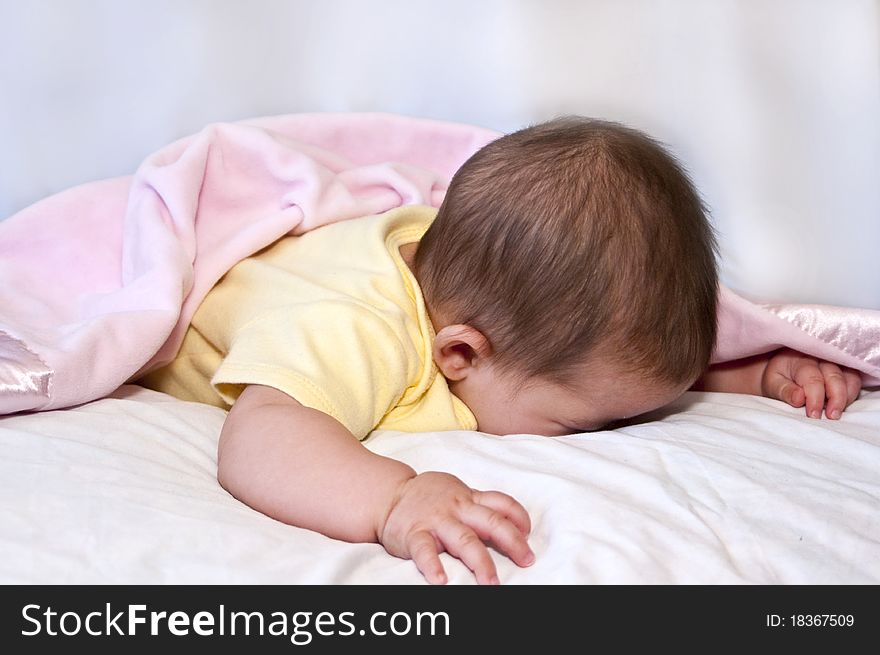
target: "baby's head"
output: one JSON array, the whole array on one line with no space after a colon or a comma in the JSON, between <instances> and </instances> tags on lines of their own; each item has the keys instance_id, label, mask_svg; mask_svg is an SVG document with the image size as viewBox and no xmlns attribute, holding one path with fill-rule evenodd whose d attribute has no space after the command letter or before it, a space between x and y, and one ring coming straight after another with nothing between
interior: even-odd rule
<instances>
[{"instance_id":1,"label":"baby's head","mask_svg":"<svg viewBox=\"0 0 880 655\"><path fill-rule=\"evenodd\" d=\"M691 386L708 365L715 339L717 286L716 242L701 199L682 168L659 144L641 132L613 123L569 116L499 138L473 155L455 175L436 219L418 245L413 266L437 332L433 357L454 393L472 409L482 431L498 434L525 433L556 435L599 428L612 421L650 411L672 401Z\"/></svg>"}]
</instances>

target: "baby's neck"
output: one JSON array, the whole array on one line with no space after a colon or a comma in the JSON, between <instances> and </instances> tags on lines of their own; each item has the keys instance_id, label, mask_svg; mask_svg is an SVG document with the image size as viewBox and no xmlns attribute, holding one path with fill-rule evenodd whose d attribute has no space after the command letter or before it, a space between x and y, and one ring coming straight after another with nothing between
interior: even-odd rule
<instances>
[{"instance_id":1,"label":"baby's neck","mask_svg":"<svg viewBox=\"0 0 880 655\"><path fill-rule=\"evenodd\" d=\"M412 242L398 247L401 257L415 278L417 283L420 283L414 269L414 260L418 246L418 242ZM431 304L428 298L425 298L426 309L435 332L443 327L447 324L442 316L438 316L432 311Z\"/></svg>"}]
</instances>

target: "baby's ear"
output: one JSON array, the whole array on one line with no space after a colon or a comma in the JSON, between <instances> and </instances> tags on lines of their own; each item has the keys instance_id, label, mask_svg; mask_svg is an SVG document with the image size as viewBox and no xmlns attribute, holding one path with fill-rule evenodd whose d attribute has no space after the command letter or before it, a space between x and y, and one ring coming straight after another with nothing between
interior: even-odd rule
<instances>
[{"instance_id":1,"label":"baby's ear","mask_svg":"<svg viewBox=\"0 0 880 655\"><path fill-rule=\"evenodd\" d=\"M480 331L468 325L457 324L444 327L435 336L433 346L433 358L444 377L451 380L461 380L477 365L478 361L490 357L492 350L489 341Z\"/></svg>"}]
</instances>

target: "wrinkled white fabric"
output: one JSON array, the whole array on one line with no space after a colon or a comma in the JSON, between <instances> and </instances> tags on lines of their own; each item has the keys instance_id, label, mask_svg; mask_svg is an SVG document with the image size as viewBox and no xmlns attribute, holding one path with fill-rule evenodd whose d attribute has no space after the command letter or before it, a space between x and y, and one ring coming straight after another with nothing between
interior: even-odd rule
<instances>
[{"instance_id":1,"label":"wrinkled white fabric","mask_svg":"<svg viewBox=\"0 0 880 655\"><path fill-rule=\"evenodd\" d=\"M613 431L553 439L531 436L492 437L472 432L376 433L366 443L374 451L406 461L418 470L447 470L477 488L508 491L529 509L534 527L530 541L539 559L531 568L521 569L494 552L501 580L507 583L880 583L880 391L863 393L839 421L806 419L802 411L770 399L740 395L691 392L647 422ZM413 563L389 556L379 545L344 543L272 520L233 499L216 482L216 443L226 413L214 407L185 402L137 387L124 386L112 397L72 409L0 418L0 583L422 583ZM452 583L472 584L472 574L445 553L442 557Z\"/></svg>"}]
</instances>

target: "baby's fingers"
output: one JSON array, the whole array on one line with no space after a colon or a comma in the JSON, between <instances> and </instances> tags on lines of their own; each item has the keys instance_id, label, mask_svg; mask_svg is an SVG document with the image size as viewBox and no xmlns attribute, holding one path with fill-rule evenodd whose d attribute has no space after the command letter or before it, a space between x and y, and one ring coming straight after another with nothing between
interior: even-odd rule
<instances>
[{"instance_id":1,"label":"baby's fingers","mask_svg":"<svg viewBox=\"0 0 880 655\"><path fill-rule=\"evenodd\" d=\"M500 584L494 563L486 546L474 530L461 522L450 520L439 526L436 533L438 538L448 553L462 561L475 574L478 584Z\"/></svg>"},{"instance_id":2,"label":"baby's fingers","mask_svg":"<svg viewBox=\"0 0 880 655\"><path fill-rule=\"evenodd\" d=\"M842 368L836 364L823 361L818 364L825 380L827 400L825 412L827 417L833 419L838 419L845 408L857 398L861 387L861 379L858 373L851 369Z\"/></svg>"},{"instance_id":3,"label":"baby's fingers","mask_svg":"<svg viewBox=\"0 0 880 655\"><path fill-rule=\"evenodd\" d=\"M429 583L434 584L445 584L448 580L439 557L439 550L435 539L429 531L419 530L410 534L407 540L407 551L410 557Z\"/></svg>"},{"instance_id":4,"label":"baby's fingers","mask_svg":"<svg viewBox=\"0 0 880 655\"><path fill-rule=\"evenodd\" d=\"M847 404L847 383L839 366L830 362L824 361L819 362L819 369L824 377L827 400L825 411L827 418L838 419L845 408Z\"/></svg>"},{"instance_id":5,"label":"baby's fingers","mask_svg":"<svg viewBox=\"0 0 880 655\"><path fill-rule=\"evenodd\" d=\"M850 368L846 368L844 371L844 376L846 381L848 405L855 401L859 397L862 387L862 379L859 372Z\"/></svg>"},{"instance_id":6,"label":"baby's fingers","mask_svg":"<svg viewBox=\"0 0 880 655\"><path fill-rule=\"evenodd\" d=\"M825 395L826 391L825 380L817 361L805 359L796 367L793 377L795 382L802 388L806 399L806 415L812 418L821 418L823 407L825 403Z\"/></svg>"},{"instance_id":7,"label":"baby's fingers","mask_svg":"<svg viewBox=\"0 0 880 655\"><path fill-rule=\"evenodd\" d=\"M519 566L528 566L534 563L535 557L528 544L524 535L516 525L502 514L482 505L473 504L463 509L460 515L462 520L475 531L483 541L491 541L501 552L505 554Z\"/></svg>"},{"instance_id":8,"label":"baby's fingers","mask_svg":"<svg viewBox=\"0 0 880 655\"><path fill-rule=\"evenodd\" d=\"M495 491L483 491L473 490L473 498L475 502L498 512L508 518L519 530L522 534L527 536L531 530L531 525L528 513L524 507L512 497L506 494Z\"/></svg>"},{"instance_id":9,"label":"baby's fingers","mask_svg":"<svg viewBox=\"0 0 880 655\"><path fill-rule=\"evenodd\" d=\"M785 380L774 396L794 407L800 407L804 405L806 398L805 394L802 388L792 381Z\"/></svg>"}]
</instances>

